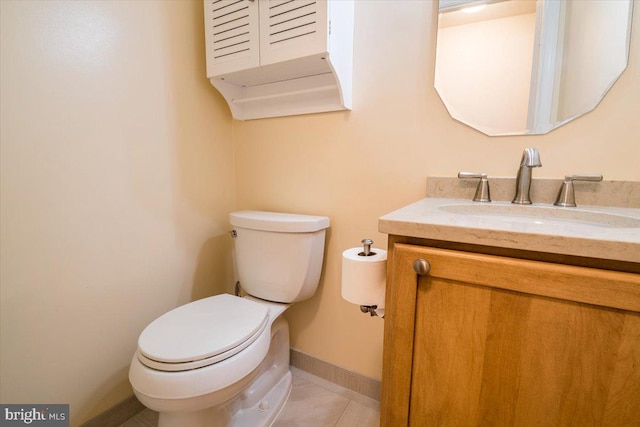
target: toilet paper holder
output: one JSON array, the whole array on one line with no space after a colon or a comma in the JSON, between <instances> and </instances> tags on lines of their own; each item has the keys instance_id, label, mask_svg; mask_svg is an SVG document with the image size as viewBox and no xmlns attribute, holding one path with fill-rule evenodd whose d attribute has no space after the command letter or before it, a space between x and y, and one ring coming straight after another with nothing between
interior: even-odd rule
<instances>
[{"instance_id":1,"label":"toilet paper holder","mask_svg":"<svg viewBox=\"0 0 640 427\"><path fill-rule=\"evenodd\" d=\"M363 245L363 251L357 254L360 256L371 256L376 255L376 253L371 251L371 245L373 244L373 240L365 238L361 242Z\"/></svg>"},{"instance_id":2,"label":"toilet paper holder","mask_svg":"<svg viewBox=\"0 0 640 427\"><path fill-rule=\"evenodd\" d=\"M373 305L369 306L365 305L360 305L360 309L362 313L369 313L371 317L378 316L382 317L385 315L380 316L376 310L377 310L377 305Z\"/></svg>"},{"instance_id":3,"label":"toilet paper holder","mask_svg":"<svg viewBox=\"0 0 640 427\"><path fill-rule=\"evenodd\" d=\"M371 245L373 244L373 240L365 238L361 242L363 245L363 251L357 254L360 256L372 256L377 253L371 251ZM378 312L376 311L378 307L377 305L360 305L360 309L362 313L369 313L371 317L379 316ZM384 312L380 316L384 316Z\"/></svg>"}]
</instances>

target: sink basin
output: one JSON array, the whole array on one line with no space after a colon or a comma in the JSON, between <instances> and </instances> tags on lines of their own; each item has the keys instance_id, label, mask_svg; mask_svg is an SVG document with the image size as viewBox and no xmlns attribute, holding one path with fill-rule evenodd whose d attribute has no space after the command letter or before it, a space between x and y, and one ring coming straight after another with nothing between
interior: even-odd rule
<instances>
[{"instance_id":1,"label":"sink basin","mask_svg":"<svg viewBox=\"0 0 640 427\"><path fill-rule=\"evenodd\" d=\"M565 208L548 205L541 206L537 205L521 205L497 202L499 203L481 204L477 203L471 204L446 204L438 206L437 209L444 212L463 215L481 216L493 219L515 222L526 222L536 224L548 224L559 222L605 227L622 228L640 228L640 218L633 217L612 213L599 211L595 209Z\"/></svg>"}]
</instances>

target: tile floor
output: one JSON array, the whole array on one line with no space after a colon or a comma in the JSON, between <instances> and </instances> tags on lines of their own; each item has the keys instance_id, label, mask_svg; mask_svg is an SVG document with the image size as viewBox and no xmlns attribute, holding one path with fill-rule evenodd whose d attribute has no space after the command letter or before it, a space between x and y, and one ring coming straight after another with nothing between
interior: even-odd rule
<instances>
[{"instance_id":1,"label":"tile floor","mask_svg":"<svg viewBox=\"0 0 640 427\"><path fill-rule=\"evenodd\" d=\"M365 427L372 427L379 426L379 402L292 367L293 379L293 387L288 400L280 415L272 427ZM123 427L157 427L157 413L146 409L120 426Z\"/></svg>"}]
</instances>

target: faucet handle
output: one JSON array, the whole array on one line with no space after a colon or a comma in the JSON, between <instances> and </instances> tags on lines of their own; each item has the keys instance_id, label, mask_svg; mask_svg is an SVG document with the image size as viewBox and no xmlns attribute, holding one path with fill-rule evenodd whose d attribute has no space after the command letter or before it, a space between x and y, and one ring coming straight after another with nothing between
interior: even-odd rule
<instances>
[{"instance_id":1,"label":"faucet handle","mask_svg":"<svg viewBox=\"0 0 640 427\"><path fill-rule=\"evenodd\" d=\"M565 207L576 207L573 181L588 181L599 182L603 180L603 176L600 174L588 174L586 175L567 175L565 177L557 197L554 205Z\"/></svg>"},{"instance_id":2,"label":"faucet handle","mask_svg":"<svg viewBox=\"0 0 640 427\"><path fill-rule=\"evenodd\" d=\"M475 202L491 202L489 184L488 179L486 173L460 172L459 171L458 176L459 179L480 179L473 200Z\"/></svg>"}]
</instances>

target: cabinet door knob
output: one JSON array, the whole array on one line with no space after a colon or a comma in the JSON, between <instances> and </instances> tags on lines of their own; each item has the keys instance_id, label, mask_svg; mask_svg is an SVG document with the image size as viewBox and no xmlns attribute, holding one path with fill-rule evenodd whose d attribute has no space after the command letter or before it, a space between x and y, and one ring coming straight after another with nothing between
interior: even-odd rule
<instances>
[{"instance_id":1,"label":"cabinet door knob","mask_svg":"<svg viewBox=\"0 0 640 427\"><path fill-rule=\"evenodd\" d=\"M415 272L419 275L425 275L429 273L431 267L428 261L424 259L419 259L414 262L413 267Z\"/></svg>"}]
</instances>

